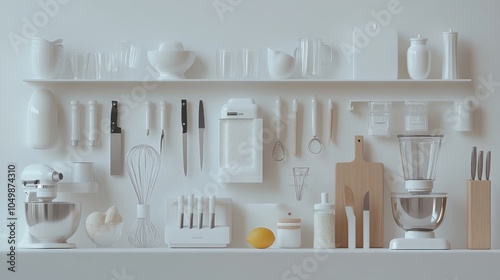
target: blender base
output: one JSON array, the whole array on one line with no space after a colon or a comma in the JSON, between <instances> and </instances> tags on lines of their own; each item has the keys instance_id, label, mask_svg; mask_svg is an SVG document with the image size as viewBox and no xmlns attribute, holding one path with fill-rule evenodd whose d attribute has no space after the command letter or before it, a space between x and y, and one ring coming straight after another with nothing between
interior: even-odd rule
<instances>
[{"instance_id":1,"label":"blender base","mask_svg":"<svg viewBox=\"0 0 500 280\"><path fill-rule=\"evenodd\" d=\"M405 234L405 238L396 238L391 240L389 245L389 249L394 250L449 250L451 247L449 241L443 239L435 238L434 232L407 231Z\"/></svg>"}]
</instances>

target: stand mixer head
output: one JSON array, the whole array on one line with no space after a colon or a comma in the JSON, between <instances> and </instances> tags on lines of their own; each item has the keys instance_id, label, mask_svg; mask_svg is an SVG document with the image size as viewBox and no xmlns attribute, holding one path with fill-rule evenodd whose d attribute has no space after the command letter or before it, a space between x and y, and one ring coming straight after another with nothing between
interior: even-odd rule
<instances>
[{"instance_id":1,"label":"stand mixer head","mask_svg":"<svg viewBox=\"0 0 500 280\"><path fill-rule=\"evenodd\" d=\"M436 164L443 135L398 135L406 189L410 192L406 193L392 193L391 200L392 212L396 223L405 230L405 237L391 240L389 248L398 250L405 249L450 249L450 245L448 241L436 238L433 231L438 228L443 220L446 207L447 197L447 193L432 193L433 185L436 174Z\"/></svg>"}]
</instances>

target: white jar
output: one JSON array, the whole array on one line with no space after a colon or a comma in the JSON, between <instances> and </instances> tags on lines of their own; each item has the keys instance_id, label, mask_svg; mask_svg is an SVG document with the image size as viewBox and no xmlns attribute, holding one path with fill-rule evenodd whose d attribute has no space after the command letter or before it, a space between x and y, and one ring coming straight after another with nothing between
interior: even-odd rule
<instances>
[{"instance_id":1,"label":"white jar","mask_svg":"<svg viewBox=\"0 0 500 280\"><path fill-rule=\"evenodd\" d=\"M301 218L283 218L278 220L277 227L277 241L278 247L283 248L299 248L301 245Z\"/></svg>"},{"instance_id":2,"label":"white jar","mask_svg":"<svg viewBox=\"0 0 500 280\"><path fill-rule=\"evenodd\" d=\"M427 79L429 75L430 71L431 61L431 54L429 49L427 45L427 38L421 38L419 34L418 37L410 39L410 46L407 51L407 65L409 76L413 79Z\"/></svg>"},{"instance_id":3,"label":"white jar","mask_svg":"<svg viewBox=\"0 0 500 280\"><path fill-rule=\"evenodd\" d=\"M313 248L335 248L335 208L334 204L328 203L328 193L321 193L321 203L315 204L314 207L314 235Z\"/></svg>"},{"instance_id":4,"label":"white jar","mask_svg":"<svg viewBox=\"0 0 500 280\"><path fill-rule=\"evenodd\" d=\"M53 147L56 144L58 132L58 110L55 98L50 90L46 89L36 89L31 96L28 106L28 142L31 147L37 149L45 149Z\"/></svg>"}]
</instances>

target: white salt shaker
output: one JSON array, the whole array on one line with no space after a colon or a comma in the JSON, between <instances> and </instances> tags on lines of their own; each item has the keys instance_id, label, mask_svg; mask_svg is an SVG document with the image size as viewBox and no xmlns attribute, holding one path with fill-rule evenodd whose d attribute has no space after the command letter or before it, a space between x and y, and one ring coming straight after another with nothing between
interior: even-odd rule
<instances>
[{"instance_id":1,"label":"white salt shaker","mask_svg":"<svg viewBox=\"0 0 500 280\"><path fill-rule=\"evenodd\" d=\"M335 208L334 204L328 203L328 193L321 193L321 203L315 204L314 207L314 235L313 248L335 248Z\"/></svg>"},{"instance_id":2,"label":"white salt shaker","mask_svg":"<svg viewBox=\"0 0 500 280\"><path fill-rule=\"evenodd\" d=\"M301 245L301 218L282 218L278 219L277 228L277 243L278 247L283 248L299 248Z\"/></svg>"},{"instance_id":3,"label":"white salt shaker","mask_svg":"<svg viewBox=\"0 0 500 280\"><path fill-rule=\"evenodd\" d=\"M431 61L431 53L427 45L427 39L423 38L419 35L415 38L410 38L410 46L407 51L407 65L409 76L413 79L419 80L420 79L427 79L429 75L430 71Z\"/></svg>"},{"instance_id":4,"label":"white salt shaker","mask_svg":"<svg viewBox=\"0 0 500 280\"><path fill-rule=\"evenodd\" d=\"M458 33L451 29L447 32L443 32L443 60L442 79L458 79L457 51L457 41Z\"/></svg>"}]
</instances>

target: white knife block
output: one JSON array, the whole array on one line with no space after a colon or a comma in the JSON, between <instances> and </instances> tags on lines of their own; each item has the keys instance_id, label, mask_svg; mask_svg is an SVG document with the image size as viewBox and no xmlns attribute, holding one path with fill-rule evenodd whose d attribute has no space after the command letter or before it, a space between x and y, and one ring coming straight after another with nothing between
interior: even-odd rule
<instances>
[{"instance_id":1,"label":"white knife block","mask_svg":"<svg viewBox=\"0 0 500 280\"><path fill-rule=\"evenodd\" d=\"M227 247L231 242L231 237L232 233L231 229L232 219L231 211L232 207L232 202L230 198L215 198L215 228L209 228L209 222L208 203L204 203L203 216L203 227L199 230L198 223L199 216L194 206L193 228L189 228L189 217L187 204L184 208L184 224L183 229L179 228L179 219L177 202L177 197L167 197L166 202L166 214L165 243L172 248L186 248L190 247L194 248L207 247ZM192 202L196 206L198 197Z\"/></svg>"}]
</instances>

